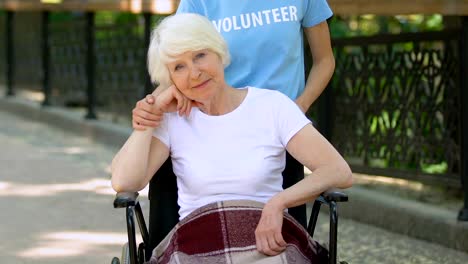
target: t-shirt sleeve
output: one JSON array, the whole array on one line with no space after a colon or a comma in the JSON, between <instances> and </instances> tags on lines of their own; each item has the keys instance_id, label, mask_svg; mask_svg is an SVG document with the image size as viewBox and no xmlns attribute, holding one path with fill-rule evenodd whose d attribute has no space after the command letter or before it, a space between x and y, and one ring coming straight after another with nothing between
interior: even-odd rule
<instances>
[{"instance_id":1,"label":"t-shirt sleeve","mask_svg":"<svg viewBox=\"0 0 468 264\"><path fill-rule=\"evenodd\" d=\"M289 141L294 135L311 122L305 115L301 110L298 105L285 95L277 91L276 102L274 105L275 109L277 134L282 145L286 147Z\"/></svg>"},{"instance_id":2,"label":"t-shirt sleeve","mask_svg":"<svg viewBox=\"0 0 468 264\"><path fill-rule=\"evenodd\" d=\"M304 11L305 12L302 24L303 27L312 27L324 21L329 18L333 15L333 13L327 2L327 0L306 0L306 5Z\"/></svg>"},{"instance_id":3,"label":"t-shirt sleeve","mask_svg":"<svg viewBox=\"0 0 468 264\"><path fill-rule=\"evenodd\" d=\"M170 140L168 124L169 116L168 114L164 114L163 119L159 126L153 131L153 137L157 138L158 139L168 147L169 150L170 148Z\"/></svg>"},{"instance_id":4,"label":"t-shirt sleeve","mask_svg":"<svg viewBox=\"0 0 468 264\"><path fill-rule=\"evenodd\" d=\"M198 8L197 7L196 3L194 3L194 0L181 0L177 9L177 14L184 13L194 13L201 14L201 10Z\"/></svg>"}]
</instances>

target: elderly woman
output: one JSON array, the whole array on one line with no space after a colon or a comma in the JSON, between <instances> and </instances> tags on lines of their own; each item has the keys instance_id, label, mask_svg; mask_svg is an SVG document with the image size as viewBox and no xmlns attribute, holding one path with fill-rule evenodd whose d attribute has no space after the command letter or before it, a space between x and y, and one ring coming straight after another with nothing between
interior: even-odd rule
<instances>
[{"instance_id":1,"label":"elderly woman","mask_svg":"<svg viewBox=\"0 0 468 264\"><path fill-rule=\"evenodd\" d=\"M287 214L287 209L313 200L322 192L333 187L348 188L353 184L349 166L328 141L316 130L294 102L279 92L251 87L233 88L224 80L224 70L230 60L226 43L211 23L204 17L193 14L179 14L164 19L153 32L148 54L148 67L152 80L169 87L156 97L153 107L160 112L159 126L141 131L134 131L112 162L112 186L117 191L138 191L144 188L164 161L170 156L177 179L180 222L153 252L152 262L163 263L174 261L189 263L215 263L228 255L238 263L253 263L269 257L268 263L292 259L298 263L318 263L323 256L322 248L306 235L306 231ZM312 175L286 189L282 189L282 172L284 168L286 151L312 171ZM177 111L184 108L182 95L192 100L195 106L187 117L178 115Z\"/></svg>"}]
</instances>

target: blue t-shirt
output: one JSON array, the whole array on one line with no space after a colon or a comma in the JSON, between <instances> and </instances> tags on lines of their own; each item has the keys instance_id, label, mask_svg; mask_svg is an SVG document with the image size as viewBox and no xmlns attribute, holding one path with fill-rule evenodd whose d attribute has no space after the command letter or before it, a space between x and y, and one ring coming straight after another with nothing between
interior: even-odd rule
<instances>
[{"instance_id":1,"label":"blue t-shirt","mask_svg":"<svg viewBox=\"0 0 468 264\"><path fill-rule=\"evenodd\" d=\"M196 13L207 17L214 25L227 41L231 57L231 64L225 69L226 82L234 87L253 86L280 91L294 100L303 92L305 84L304 67L303 27L312 27L324 21L331 16L332 12L328 5L326 0L181 0L177 13Z\"/></svg>"}]
</instances>

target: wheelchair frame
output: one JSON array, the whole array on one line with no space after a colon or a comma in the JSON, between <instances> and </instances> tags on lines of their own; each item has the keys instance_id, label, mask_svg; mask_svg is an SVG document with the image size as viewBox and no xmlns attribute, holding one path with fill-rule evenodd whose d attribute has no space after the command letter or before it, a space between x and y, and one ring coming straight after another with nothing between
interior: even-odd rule
<instances>
[{"instance_id":1,"label":"wheelchair frame","mask_svg":"<svg viewBox=\"0 0 468 264\"><path fill-rule=\"evenodd\" d=\"M149 247L149 234L138 198L138 192L123 192L121 193L117 193L114 203L114 208L126 208L126 219L128 239L129 255L129 263L125 264L140 264L150 259L152 250ZM307 228L307 232L313 237L320 210L322 204L328 205L330 218L329 219L330 224L329 239L329 264L337 264L337 242L338 220L338 202L344 202L348 201L348 195L338 189L331 189L321 194L314 202L312 210ZM137 246L136 243L135 218L136 218L142 237L143 242ZM111 264L116 264L120 263L120 259L114 258ZM347 262L339 262L343 264Z\"/></svg>"}]
</instances>

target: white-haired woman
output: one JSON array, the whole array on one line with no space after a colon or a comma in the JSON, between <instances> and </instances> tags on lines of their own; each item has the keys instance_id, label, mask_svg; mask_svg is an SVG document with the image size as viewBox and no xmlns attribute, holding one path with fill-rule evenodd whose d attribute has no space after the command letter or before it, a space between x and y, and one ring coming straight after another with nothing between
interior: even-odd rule
<instances>
[{"instance_id":1,"label":"white-haired woman","mask_svg":"<svg viewBox=\"0 0 468 264\"><path fill-rule=\"evenodd\" d=\"M224 68L230 63L226 43L207 18L193 14L180 14L164 19L153 32L148 55L148 68L152 79L170 87L157 96L153 108L161 113L160 126L142 131L134 131L112 162L112 186L117 191L138 191L144 188L161 165L170 155L177 178L180 222L153 253L152 261L166 263L176 258L186 263L214 263L227 255L240 263L250 263L268 257L270 261L292 258L302 264L320 260L323 255L320 247L307 236L304 230L284 213L287 208L303 204L314 199L322 192L333 187L346 188L352 185L351 172L346 162L325 138L316 130L294 102L279 92L251 87L233 88L224 80ZM286 189L282 189L282 172L284 168L286 151L312 171L312 175ZM176 111L182 107L179 102L182 95L192 100L195 105L188 117L179 115Z\"/></svg>"}]
</instances>

